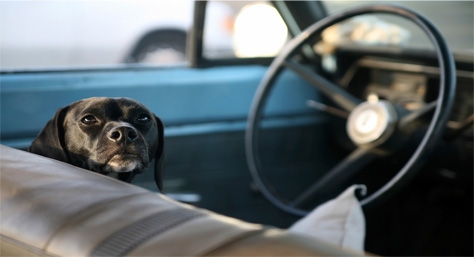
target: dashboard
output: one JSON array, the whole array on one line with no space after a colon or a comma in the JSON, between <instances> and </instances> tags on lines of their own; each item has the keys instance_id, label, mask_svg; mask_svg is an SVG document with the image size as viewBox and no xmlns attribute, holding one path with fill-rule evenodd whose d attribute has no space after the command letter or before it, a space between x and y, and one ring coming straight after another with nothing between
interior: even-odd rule
<instances>
[{"instance_id":1,"label":"dashboard","mask_svg":"<svg viewBox=\"0 0 474 257\"><path fill-rule=\"evenodd\" d=\"M437 99L439 87L439 77L440 72L435 58L429 55L421 56L398 55L386 56L375 54L371 55L353 56L345 52L343 56L347 66L338 78L339 84L358 97L367 100L371 98L385 99L398 104L409 110L417 110ZM474 101L473 97L474 77L473 63L469 58L455 57L456 65L457 85L453 108L443 140L463 156L472 167L473 151L473 141Z\"/></svg>"}]
</instances>

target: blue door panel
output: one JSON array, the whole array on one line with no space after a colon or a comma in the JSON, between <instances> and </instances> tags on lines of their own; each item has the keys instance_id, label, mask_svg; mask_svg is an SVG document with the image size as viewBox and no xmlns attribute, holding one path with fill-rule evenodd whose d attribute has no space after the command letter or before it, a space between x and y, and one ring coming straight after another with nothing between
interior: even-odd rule
<instances>
[{"instance_id":1,"label":"blue door panel","mask_svg":"<svg viewBox=\"0 0 474 257\"><path fill-rule=\"evenodd\" d=\"M59 108L77 100L93 96L128 97L141 101L163 120L167 128L167 135L202 133L207 131L244 129L247 116L256 89L267 68L260 66L238 66L201 69L191 69L184 67L174 67L154 69L87 71L65 71L41 73L2 74L0 78L1 92L1 134L2 144L20 147L27 145ZM285 116L311 112L304 104L307 99L318 99L318 95L308 84L292 73L284 73L278 80L278 85L272 94L266 113L270 116Z\"/></svg>"}]
</instances>

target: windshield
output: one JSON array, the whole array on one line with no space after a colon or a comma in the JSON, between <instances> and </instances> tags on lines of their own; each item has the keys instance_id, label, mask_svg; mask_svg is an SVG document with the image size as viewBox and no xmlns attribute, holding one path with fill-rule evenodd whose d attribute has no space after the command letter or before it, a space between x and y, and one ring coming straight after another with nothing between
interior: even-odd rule
<instances>
[{"instance_id":1,"label":"windshield","mask_svg":"<svg viewBox=\"0 0 474 257\"><path fill-rule=\"evenodd\" d=\"M337 33L333 27L332 35L327 35L334 39L336 33L339 37L337 43L343 45L349 44L370 45L394 45L405 48L423 48L421 49L433 48L431 43L421 30L417 26L410 22L393 16L385 15L366 15L361 17L357 17L349 22L346 22L344 27L338 27ZM470 1L392 1L389 3L384 1L383 4L391 4L406 7L414 10L422 14L434 23L444 37L452 51L458 54L473 54L474 40L473 29L474 19L473 14L474 6L474 2ZM354 1L328 1L324 2L328 14L330 15L348 8L364 4L377 3L373 1ZM390 37L386 36L390 33Z\"/></svg>"},{"instance_id":2,"label":"windshield","mask_svg":"<svg viewBox=\"0 0 474 257\"><path fill-rule=\"evenodd\" d=\"M59 1L42 0L34 1L0 1L0 70L15 70L113 66L134 63L152 65L182 64L187 62L187 33L192 26L194 6L194 0L164 1L145 0L141 1L130 0L116 1L87 0ZM203 54L208 59L267 57L275 56L287 41L288 37L286 25L274 8L262 1L242 1L214 0L209 2L204 33ZM390 15L365 15L354 19L329 29L323 33L323 39L328 46L321 51L325 53L340 45L386 45L407 48L431 49L432 44L418 27L410 22ZM473 17L474 1L399 1L389 3L411 8L421 13L434 22L444 36L452 50L459 54L474 54ZM376 2L370 1L325 1L324 5L329 15L354 6Z\"/></svg>"}]
</instances>

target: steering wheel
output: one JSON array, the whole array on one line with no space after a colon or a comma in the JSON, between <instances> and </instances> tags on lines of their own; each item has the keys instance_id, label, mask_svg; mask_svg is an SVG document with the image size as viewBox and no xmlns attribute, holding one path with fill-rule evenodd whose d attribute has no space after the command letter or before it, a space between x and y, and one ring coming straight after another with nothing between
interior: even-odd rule
<instances>
[{"instance_id":1,"label":"steering wheel","mask_svg":"<svg viewBox=\"0 0 474 257\"><path fill-rule=\"evenodd\" d=\"M308 211L300 207L324 189L348 180L377 158L393 154L397 149L395 142L399 140L407 130L428 113L433 113L426 130L413 154L398 172L387 182L374 192L366 195L361 201L361 205L367 205L388 196L390 192L394 192L408 182L414 175L441 137L453 105L456 84L454 60L447 44L438 30L430 21L421 15L411 10L399 7L387 5L371 5L348 10L325 18L312 25L290 41L270 65L257 90L251 106L245 138L247 162L255 184L263 195L272 203L282 210L297 215L306 215ZM374 13L391 14L405 18L417 24L429 38L435 47L440 69L440 81L438 98L418 110L410 111L396 104L385 100L373 101L364 101L354 96L341 87L326 79L293 58L314 36L321 34L323 30L339 22L358 15ZM350 113L345 127L349 137L357 148L294 199L290 201L282 199L272 190L263 176L262 164L258 154L258 130L265 104L276 79L284 69L289 69L306 80L328 98L341 108Z\"/></svg>"}]
</instances>

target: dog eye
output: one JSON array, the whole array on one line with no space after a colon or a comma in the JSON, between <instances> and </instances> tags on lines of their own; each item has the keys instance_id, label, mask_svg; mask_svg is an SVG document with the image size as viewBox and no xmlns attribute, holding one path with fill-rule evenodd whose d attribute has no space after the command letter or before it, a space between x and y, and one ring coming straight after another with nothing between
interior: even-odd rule
<instances>
[{"instance_id":1,"label":"dog eye","mask_svg":"<svg viewBox=\"0 0 474 257\"><path fill-rule=\"evenodd\" d=\"M146 123L150 121L150 117L146 114L140 114L136 120L141 123Z\"/></svg>"},{"instance_id":2,"label":"dog eye","mask_svg":"<svg viewBox=\"0 0 474 257\"><path fill-rule=\"evenodd\" d=\"M88 115L84 117L81 120L81 122L88 125L97 123L98 122L96 118L92 115Z\"/></svg>"}]
</instances>

